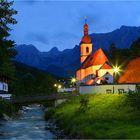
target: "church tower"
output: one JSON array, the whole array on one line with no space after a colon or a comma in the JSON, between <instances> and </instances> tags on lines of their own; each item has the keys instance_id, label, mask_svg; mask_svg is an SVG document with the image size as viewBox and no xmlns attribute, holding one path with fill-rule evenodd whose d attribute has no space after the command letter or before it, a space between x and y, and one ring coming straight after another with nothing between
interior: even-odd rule
<instances>
[{"instance_id":1,"label":"church tower","mask_svg":"<svg viewBox=\"0 0 140 140\"><path fill-rule=\"evenodd\" d=\"M82 64L92 51L92 45L90 36L88 34L88 28L87 19L85 19L84 30L84 36L82 38L80 45L80 52L81 64Z\"/></svg>"}]
</instances>

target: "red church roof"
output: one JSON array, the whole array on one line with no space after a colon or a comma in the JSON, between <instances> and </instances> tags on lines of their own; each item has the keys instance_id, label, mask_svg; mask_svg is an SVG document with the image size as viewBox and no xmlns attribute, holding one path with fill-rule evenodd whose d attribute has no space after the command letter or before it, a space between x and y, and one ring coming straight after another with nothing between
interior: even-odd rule
<instances>
[{"instance_id":1,"label":"red church roof","mask_svg":"<svg viewBox=\"0 0 140 140\"><path fill-rule=\"evenodd\" d=\"M126 68L122 76L119 78L118 82L121 83L140 83L140 57L138 58L133 60L129 62L127 66L126 67Z\"/></svg>"},{"instance_id":2,"label":"red church roof","mask_svg":"<svg viewBox=\"0 0 140 140\"><path fill-rule=\"evenodd\" d=\"M107 62L103 64L100 69L112 69L112 65L111 67Z\"/></svg>"},{"instance_id":3,"label":"red church roof","mask_svg":"<svg viewBox=\"0 0 140 140\"><path fill-rule=\"evenodd\" d=\"M101 48L99 49L93 53L93 54L88 57L87 58L83 63L81 68L84 68L82 69L95 65L102 65L106 62L109 62L108 59ZM104 68L108 67L109 66L105 65Z\"/></svg>"},{"instance_id":4,"label":"red church roof","mask_svg":"<svg viewBox=\"0 0 140 140\"><path fill-rule=\"evenodd\" d=\"M83 36L81 42L82 43L88 44L91 43L91 39L89 35L85 35L87 36Z\"/></svg>"}]
</instances>

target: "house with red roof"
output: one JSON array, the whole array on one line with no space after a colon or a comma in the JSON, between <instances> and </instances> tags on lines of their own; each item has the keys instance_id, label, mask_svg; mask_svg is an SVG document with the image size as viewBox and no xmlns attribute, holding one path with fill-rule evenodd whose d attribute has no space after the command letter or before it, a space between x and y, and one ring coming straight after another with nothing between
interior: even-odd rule
<instances>
[{"instance_id":1,"label":"house with red roof","mask_svg":"<svg viewBox=\"0 0 140 140\"><path fill-rule=\"evenodd\" d=\"M90 37L88 33L88 25L85 20L84 29L84 36L82 38L80 45L80 61L81 65L79 69L77 69L76 74L76 78L79 84L91 85L94 84L100 84L113 83L113 75L114 71L113 68L110 63L107 57L104 53L102 49L101 48L92 53L92 50L93 44Z\"/></svg>"}]
</instances>

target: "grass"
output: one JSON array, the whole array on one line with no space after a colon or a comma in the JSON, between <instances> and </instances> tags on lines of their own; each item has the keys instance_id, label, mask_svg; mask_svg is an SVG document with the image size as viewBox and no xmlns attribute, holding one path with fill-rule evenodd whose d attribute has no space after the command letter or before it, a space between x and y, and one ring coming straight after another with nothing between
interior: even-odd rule
<instances>
[{"instance_id":1,"label":"grass","mask_svg":"<svg viewBox=\"0 0 140 140\"><path fill-rule=\"evenodd\" d=\"M126 103L126 96L124 95L112 94L96 94L92 95L82 95L78 97L74 97L59 106L54 110L56 111L50 111L51 113L49 114L49 110L46 114L47 117L48 115L53 118L57 121L61 129L64 129L66 134L67 135L71 138L82 138L86 139L90 138L92 139L94 138L101 139L105 138L110 139L139 139L140 137L140 114L139 112L134 110L130 105ZM85 112L79 111L81 96L83 96L81 97L88 96L89 98L89 102L88 107Z\"/></svg>"}]
</instances>

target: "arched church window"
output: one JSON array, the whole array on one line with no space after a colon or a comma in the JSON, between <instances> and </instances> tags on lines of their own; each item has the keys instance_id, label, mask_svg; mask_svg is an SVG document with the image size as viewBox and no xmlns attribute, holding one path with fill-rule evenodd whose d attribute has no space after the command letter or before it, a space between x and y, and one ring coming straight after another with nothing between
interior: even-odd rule
<instances>
[{"instance_id":1,"label":"arched church window","mask_svg":"<svg viewBox=\"0 0 140 140\"><path fill-rule=\"evenodd\" d=\"M105 77L105 80L109 80L109 78L107 77Z\"/></svg>"},{"instance_id":2,"label":"arched church window","mask_svg":"<svg viewBox=\"0 0 140 140\"><path fill-rule=\"evenodd\" d=\"M89 53L89 47L86 47L86 53Z\"/></svg>"}]
</instances>

